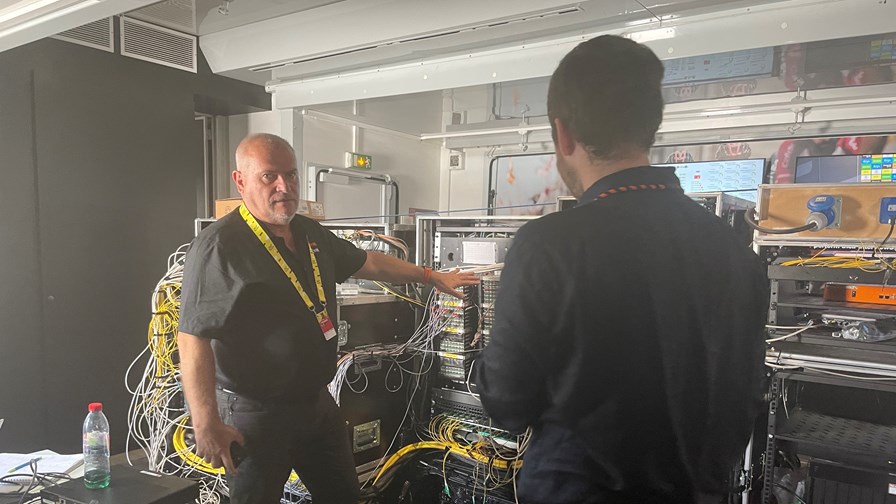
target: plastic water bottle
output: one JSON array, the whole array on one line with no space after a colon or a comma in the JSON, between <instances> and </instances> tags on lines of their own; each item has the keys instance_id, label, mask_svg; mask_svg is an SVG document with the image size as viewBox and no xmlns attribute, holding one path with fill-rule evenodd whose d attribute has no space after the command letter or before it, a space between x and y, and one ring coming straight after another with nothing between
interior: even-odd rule
<instances>
[{"instance_id":1,"label":"plastic water bottle","mask_svg":"<svg viewBox=\"0 0 896 504\"><path fill-rule=\"evenodd\" d=\"M85 486L92 489L108 487L110 482L110 465L109 424L102 410L102 403L89 403L89 412L83 424L83 445L84 467L85 472L84 479Z\"/></svg>"}]
</instances>

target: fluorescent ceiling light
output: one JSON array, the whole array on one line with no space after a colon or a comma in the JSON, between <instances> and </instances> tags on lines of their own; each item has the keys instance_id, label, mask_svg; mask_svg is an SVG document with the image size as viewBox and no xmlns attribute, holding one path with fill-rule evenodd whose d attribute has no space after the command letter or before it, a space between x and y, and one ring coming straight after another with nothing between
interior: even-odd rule
<instances>
[{"instance_id":1,"label":"fluorescent ceiling light","mask_svg":"<svg viewBox=\"0 0 896 504\"><path fill-rule=\"evenodd\" d=\"M623 36L640 43L651 41L674 38L676 35L676 30L673 26L668 28L661 28L632 32L623 34Z\"/></svg>"},{"instance_id":2,"label":"fluorescent ceiling light","mask_svg":"<svg viewBox=\"0 0 896 504\"><path fill-rule=\"evenodd\" d=\"M75 2L55 0L34 0L20 2L12 7L0 11L0 26L4 24L10 25L0 32L0 38L32 27L59 17L67 15L87 7L98 4L102 0L84 0ZM27 16L40 10L46 11L31 17ZM50 9L54 6L62 7L57 9ZM26 18L19 22L15 20L20 18Z\"/></svg>"},{"instance_id":3,"label":"fluorescent ceiling light","mask_svg":"<svg viewBox=\"0 0 896 504\"><path fill-rule=\"evenodd\" d=\"M738 114L742 112L742 108L734 108L728 109L708 110L698 114L706 117L713 116L717 116Z\"/></svg>"}]
</instances>

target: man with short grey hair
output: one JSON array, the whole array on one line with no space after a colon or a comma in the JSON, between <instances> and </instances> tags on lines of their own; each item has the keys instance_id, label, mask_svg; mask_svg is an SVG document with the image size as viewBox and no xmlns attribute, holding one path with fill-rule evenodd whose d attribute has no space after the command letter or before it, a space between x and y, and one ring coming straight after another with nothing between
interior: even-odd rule
<instances>
[{"instance_id":1,"label":"man with short grey hair","mask_svg":"<svg viewBox=\"0 0 896 504\"><path fill-rule=\"evenodd\" d=\"M345 423L326 386L334 377L336 360L335 285L351 276L395 283L422 282L459 297L458 287L479 282L474 275L431 271L377 252L366 252L341 239L315 221L296 214L298 202L298 174L294 149L283 139L274 135L257 134L243 139L236 151L237 170L231 175L243 199L242 206L208 227L191 244L185 264L178 343L183 384L196 436L196 453L215 467L226 467L231 502L235 504L279 504L289 472L294 469L310 492L315 504L345 504L358 502L359 488ZM247 455L236 468L230 452L238 446Z\"/></svg>"}]
</instances>

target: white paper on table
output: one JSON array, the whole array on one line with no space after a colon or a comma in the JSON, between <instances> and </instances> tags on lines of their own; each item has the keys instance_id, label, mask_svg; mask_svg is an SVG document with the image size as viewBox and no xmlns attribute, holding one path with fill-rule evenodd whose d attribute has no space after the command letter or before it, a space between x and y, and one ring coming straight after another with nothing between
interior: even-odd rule
<instances>
[{"instance_id":1,"label":"white paper on table","mask_svg":"<svg viewBox=\"0 0 896 504\"><path fill-rule=\"evenodd\" d=\"M36 467L38 473L67 473L78 465L83 462L83 454L61 455L49 450L42 450L40 451L27 454L5 453L0 453L0 477L10 474L31 474L31 469L28 465L18 470L10 472L12 469L23 464L27 464L32 460L37 458Z\"/></svg>"}]
</instances>

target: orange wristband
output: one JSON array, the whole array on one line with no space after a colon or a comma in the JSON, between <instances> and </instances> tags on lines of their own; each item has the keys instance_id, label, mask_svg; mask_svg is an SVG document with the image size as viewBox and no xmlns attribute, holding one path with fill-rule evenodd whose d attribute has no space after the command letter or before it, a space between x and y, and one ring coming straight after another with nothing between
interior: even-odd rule
<instances>
[{"instance_id":1,"label":"orange wristband","mask_svg":"<svg viewBox=\"0 0 896 504\"><path fill-rule=\"evenodd\" d=\"M432 273L432 268L424 265L423 270L423 283L428 285L431 281Z\"/></svg>"}]
</instances>

